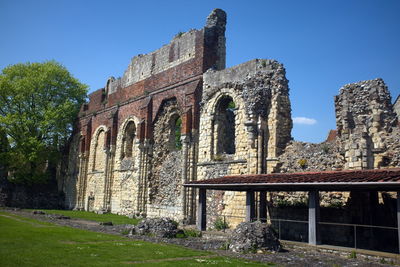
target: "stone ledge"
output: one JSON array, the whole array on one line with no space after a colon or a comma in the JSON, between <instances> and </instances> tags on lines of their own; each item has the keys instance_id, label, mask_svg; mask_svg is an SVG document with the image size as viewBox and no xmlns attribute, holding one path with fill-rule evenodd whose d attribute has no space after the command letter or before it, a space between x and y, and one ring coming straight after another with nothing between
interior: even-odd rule
<instances>
[{"instance_id":1,"label":"stone ledge","mask_svg":"<svg viewBox=\"0 0 400 267\"><path fill-rule=\"evenodd\" d=\"M94 171L87 173L89 174L93 174L104 173L104 171L100 171L94 170Z\"/></svg>"}]
</instances>

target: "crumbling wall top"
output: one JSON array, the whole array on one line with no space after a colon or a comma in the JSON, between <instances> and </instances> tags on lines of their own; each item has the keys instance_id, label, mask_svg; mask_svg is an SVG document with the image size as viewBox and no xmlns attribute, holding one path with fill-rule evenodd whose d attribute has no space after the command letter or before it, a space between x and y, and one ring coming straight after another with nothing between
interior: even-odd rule
<instances>
[{"instance_id":1,"label":"crumbling wall top","mask_svg":"<svg viewBox=\"0 0 400 267\"><path fill-rule=\"evenodd\" d=\"M223 33L225 32L226 23L227 21L227 17L226 12L221 9L217 9L219 8L215 9L214 9L207 18L206 25L207 28L216 27L220 28Z\"/></svg>"},{"instance_id":2,"label":"crumbling wall top","mask_svg":"<svg viewBox=\"0 0 400 267\"><path fill-rule=\"evenodd\" d=\"M375 122L382 128L388 131L394 125L396 118L392 108L390 92L382 79L378 78L377 79L364 81L345 85L340 90L339 95L335 96L336 120L338 132L339 136L340 136L343 130L356 128L358 124L368 128Z\"/></svg>"},{"instance_id":3,"label":"crumbling wall top","mask_svg":"<svg viewBox=\"0 0 400 267\"><path fill-rule=\"evenodd\" d=\"M222 88L232 88L240 92L245 101L247 115L248 114L267 116L272 96L279 94L288 95L289 90L288 86L288 82L285 76L285 70L282 64L274 60L255 59L224 70L208 70L204 75L204 82L202 103L204 103Z\"/></svg>"}]
</instances>

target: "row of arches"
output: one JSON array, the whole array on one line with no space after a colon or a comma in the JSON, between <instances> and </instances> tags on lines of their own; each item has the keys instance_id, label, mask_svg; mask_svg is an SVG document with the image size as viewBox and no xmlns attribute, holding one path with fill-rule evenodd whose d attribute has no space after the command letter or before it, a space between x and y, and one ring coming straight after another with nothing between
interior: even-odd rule
<instances>
[{"instance_id":1,"label":"row of arches","mask_svg":"<svg viewBox=\"0 0 400 267\"><path fill-rule=\"evenodd\" d=\"M141 143L139 131L141 122L139 118L132 116L128 117L120 124L115 143L115 150L111 152L111 135L116 129L102 125L96 128L90 141L89 152L86 165L88 172L86 177L87 189L83 194L88 202L85 207L93 206L92 210L101 207L110 207L110 199L117 201L113 205L122 207L129 206L128 202L138 206L140 211L147 200L149 204L164 205L179 205L181 197L180 186L182 180L184 161L188 161L187 166L194 166L192 161L197 157L191 154L195 152L198 144L190 144L185 146L187 150L183 150L183 145L181 140L182 124L182 116L176 100L172 99L162 104L153 124L153 135L151 151L144 151L145 147ZM214 129L210 144L213 148L215 154L235 155L237 151L236 137L238 124L238 106L230 95L225 94L217 98L212 106L213 111L211 121L205 122ZM149 152L153 155L149 158L145 155ZM198 142L196 138L188 142ZM229 156L221 158L232 159ZM186 151L193 148L193 152ZM189 172L191 176L196 175ZM181 154L181 150L186 152ZM114 182L116 187L112 187ZM122 193L128 191L132 193Z\"/></svg>"},{"instance_id":2,"label":"row of arches","mask_svg":"<svg viewBox=\"0 0 400 267\"><path fill-rule=\"evenodd\" d=\"M119 155L120 159L128 159L134 157L136 154L135 148L136 150L135 144L139 142L137 134L137 124L133 118L129 118L126 122L122 124L122 136L116 140L121 140L121 144L117 144L117 147L120 147ZM92 151L93 152L92 159L92 171L101 171L104 169L104 165L106 154L107 145L108 131L109 131L106 126L100 126L95 132L93 136L93 140L92 144L94 148ZM181 115L175 114L171 117L169 130L169 148L172 150L180 150L182 147L181 137L182 123ZM84 142L83 140L80 142Z\"/></svg>"},{"instance_id":3,"label":"row of arches","mask_svg":"<svg viewBox=\"0 0 400 267\"><path fill-rule=\"evenodd\" d=\"M237 107L232 97L228 95L223 95L216 102L212 124L214 130L213 137L213 142L214 154L226 154L231 155L236 153L236 134L236 115ZM139 142L137 132L137 126L140 120L135 117L130 117L121 124L122 131L117 135L122 135L116 140L120 140L121 144L117 144L117 147L120 147L119 156L120 160L134 157L137 149L134 144ZM103 171L104 165L106 154L106 149L109 144L109 131L106 126L102 125L94 132L92 142L93 150L91 171ZM182 147L181 135L182 127L182 119L177 111L170 117L169 126L169 150L180 150Z\"/></svg>"}]
</instances>

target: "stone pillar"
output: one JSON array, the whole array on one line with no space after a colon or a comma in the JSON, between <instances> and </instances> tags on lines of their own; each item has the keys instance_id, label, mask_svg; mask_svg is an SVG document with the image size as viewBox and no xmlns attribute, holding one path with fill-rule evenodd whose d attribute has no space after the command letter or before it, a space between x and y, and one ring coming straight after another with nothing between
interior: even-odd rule
<instances>
[{"instance_id":1,"label":"stone pillar","mask_svg":"<svg viewBox=\"0 0 400 267\"><path fill-rule=\"evenodd\" d=\"M258 165L258 147L256 143L257 143L258 137L257 123L254 118L250 120L245 122L244 125L245 125L248 137L248 148L247 165L248 165L247 169L249 174L254 174L258 173L257 169Z\"/></svg>"},{"instance_id":2,"label":"stone pillar","mask_svg":"<svg viewBox=\"0 0 400 267\"><path fill-rule=\"evenodd\" d=\"M109 157L107 166L106 181L106 187L104 205L107 212L111 212L111 205L112 191L114 175L114 171L115 151L115 146L111 145L113 146L110 146L109 153L108 151Z\"/></svg>"},{"instance_id":3,"label":"stone pillar","mask_svg":"<svg viewBox=\"0 0 400 267\"><path fill-rule=\"evenodd\" d=\"M206 189L199 189L198 205L197 210L197 227L199 231L205 231L206 229L206 219L207 221L206 214Z\"/></svg>"},{"instance_id":4,"label":"stone pillar","mask_svg":"<svg viewBox=\"0 0 400 267\"><path fill-rule=\"evenodd\" d=\"M80 188L81 192L80 193L80 204L79 209L84 210L85 210L86 193L88 174L89 159L88 152L85 152L82 156L82 165L81 169L82 173L79 174L81 179Z\"/></svg>"},{"instance_id":5,"label":"stone pillar","mask_svg":"<svg viewBox=\"0 0 400 267\"><path fill-rule=\"evenodd\" d=\"M264 123L260 115L258 118L257 127L258 132L257 147L257 173L260 174L264 173L265 161L264 153L263 149L264 145L264 133L263 126L264 128Z\"/></svg>"},{"instance_id":6,"label":"stone pillar","mask_svg":"<svg viewBox=\"0 0 400 267\"><path fill-rule=\"evenodd\" d=\"M181 215L182 221L185 221L187 218L187 193L186 195L187 189L182 185L185 184L188 180L188 163L189 157L188 159L189 151L189 136L187 135L183 135L181 136L182 148L182 164L181 169L182 167L181 182L181 204L182 202Z\"/></svg>"},{"instance_id":7,"label":"stone pillar","mask_svg":"<svg viewBox=\"0 0 400 267\"><path fill-rule=\"evenodd\" d=\"M144 144L143 140L138 139L140 140L138 145L139 151L139 158L138 173L137 192L137 203L136 212L141 212L143 208L142 207L143 186L143 178L144 158Z\"/></svg>"},{"instance_id":8,"label":"stone pillar","mask_svg":"<svg viewBox=\"0 0 400 267\"><path fill-rule=\"evenodd\" d=\"M193 181L197 180L197 172L198 150L198 130L194 129L193 131L192 129L189 157L190 162L189 167L190 172L189 173L188 177L188 181ZM196 217L196 192L195 188L187 188L187 193L189 200L188 199L189 204L188 205L189 209L188 214L189 223L191 224L195 223Z\"/></svg>"},{"instance_id":9,"label":"stone pillar","mask_svg":"<svg viewBox=\"0 0 400 267\"><path fill-rule=\"evenodd\" d=\"M315 190L311 191L309 191L309 223L308 221L309 243L311 245L316 245L320 244L319 226L318 223L320 219L319 204L319 192Z\"/></svg>"},{"instance_id":10,"label":"stone pillar","mask_svg":"<svg viewBox=\"0 0 400 267\"><path fill-rule=\"evenodd\" d=\"M253 190L250 190L246 191L246 222L250 222L254 219L255 215L255 195Z\"/></svg>"}]
</instances>

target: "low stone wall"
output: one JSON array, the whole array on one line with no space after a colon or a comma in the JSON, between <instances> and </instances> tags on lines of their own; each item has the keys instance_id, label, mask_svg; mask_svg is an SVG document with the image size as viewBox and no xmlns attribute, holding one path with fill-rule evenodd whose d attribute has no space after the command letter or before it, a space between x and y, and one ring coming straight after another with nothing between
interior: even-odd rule
<instances>
[{"instance_id":1,"label":"low stone wall","mask_svg":"<svg viewBox=\"0 0 400 267\"><path fill-rule=\"evenodd\" d=\"M11 207L26 208L31 208L54 209L63 209L65 203L64 194L57 190L56 186L46 185L27 186L19 185L12 185L9 187L8 198L6 204Z\"/></svg>"}]
</instances>

